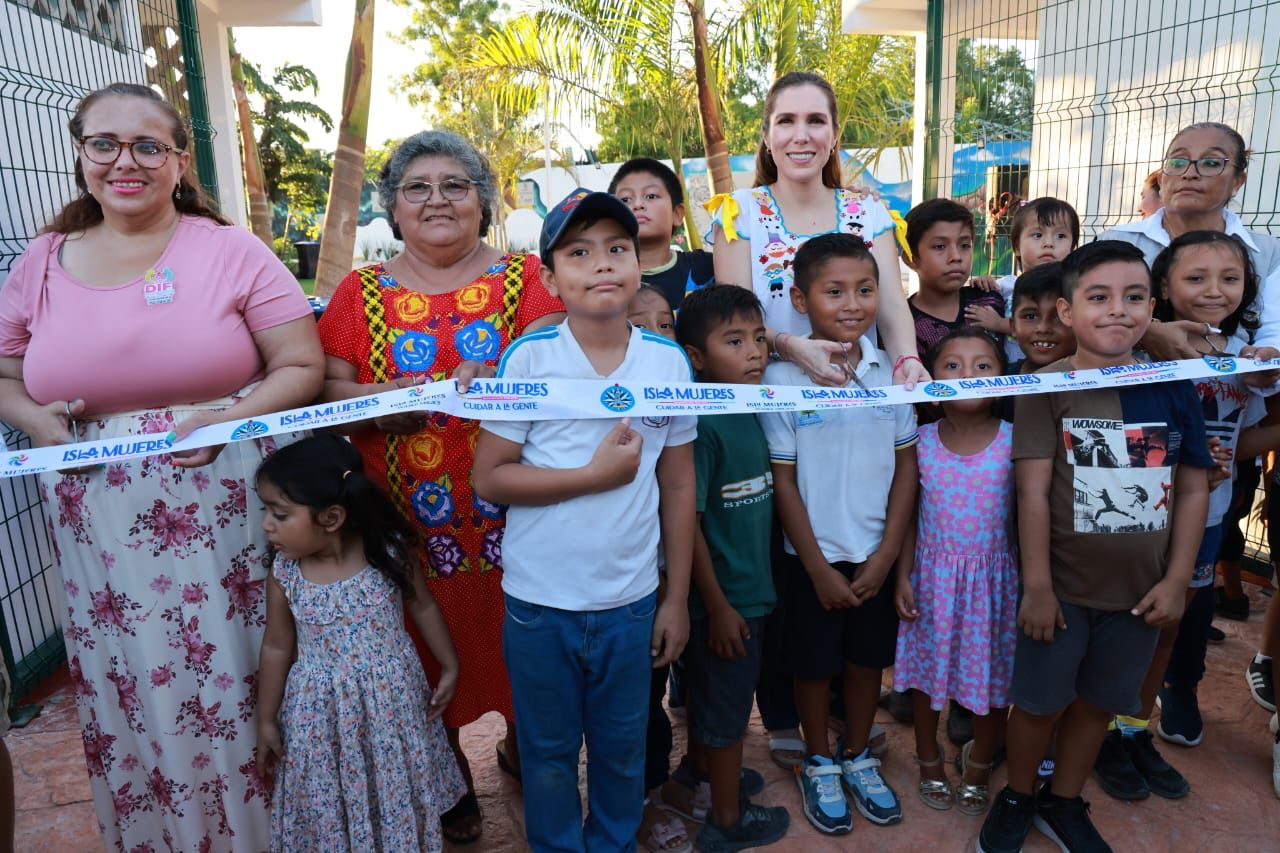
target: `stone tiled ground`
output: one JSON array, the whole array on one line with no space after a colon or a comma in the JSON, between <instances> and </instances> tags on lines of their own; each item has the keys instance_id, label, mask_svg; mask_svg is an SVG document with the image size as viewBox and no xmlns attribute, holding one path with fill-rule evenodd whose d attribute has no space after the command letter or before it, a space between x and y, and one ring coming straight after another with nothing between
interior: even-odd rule
<instances>
[{"instance_id":1,"label":"stone tiled ground","mask_svg":"<svg viewBox=\"0 0 1280 853\"><path fill-rule=\"evenodd\" d=\"M1280 804L1270 786L1271 740L1266 728L1269 714L1250 699L1244 686L1243 667L1259 641L1262 598L1255 594L1253 615L1248 623L1217 622L1229 635L1226 643L1209 651L1209 674L1200 691L1207 729L1204 745L1192 750L1166 746L1163 753L1193 782L1191 797L1175 803L1156 799L1134 805L1112 801L1091 783L1085 796L1092 801L1095 820L1117 851L1280 851ZM65 683L44 700L44 713L25 729L12 732L7 741L15 764L18 816L17 849L75 853L101 850L80 746L74 706ZM819 836L798 814L798 793L793 780L770 762L759 720L753 721L746 761L764 773L768 784L761 801L788 806L794 820L787 838L773 849L781 851L826 851L860 849L895 851L971 851L980 822L957 812L937 813L921 805L913 794L915 775L910 731L881 715L892 743L885 774L904 797L905 822L883 829L861 821L852 835L837 840ZM485 817L485 840L467 849L479 851L524 851L519 788L494 765L493 748L505 729L501 719L491 714L464 731L464 744L473 766ZM1028 851L1048 851L1055 848L1033 832ZM677 752L684 739L684 726L676 720Z\"/></svg>"}]
</instances>

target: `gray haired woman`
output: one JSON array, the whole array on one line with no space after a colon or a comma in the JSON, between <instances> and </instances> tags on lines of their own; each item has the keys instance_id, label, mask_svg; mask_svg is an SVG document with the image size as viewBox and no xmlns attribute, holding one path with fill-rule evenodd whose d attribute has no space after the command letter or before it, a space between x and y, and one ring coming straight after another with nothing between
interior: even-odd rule
<instances>
[{"instance_id":1,"label":"gray haired woman","mask_svg":"<svg viewBox=\"0 0 1280 853\"><path fill-rule=\"evenodd\" d=\"M341 282L318 325L326 356L325 398L339 400L452 376L490 375L504 347L520 334L561 320L563 307L541 284L539 259L534 255L504 254L484 241L498 200L496 181L483 156L460 135L428 130L402 141L382 170L377 189L405 250L392 260L353 271ZM458 729L492 710L512 721L511 690L501 654L501 546L504 512L471 492L470 477L478 423L456 418L413 411L356 424L351 436L369 475L381 484L421 535L421 563L430 590L443 611L460 658L460 683L443 719L470 792L442 821L445 837L456 844L478 839L482 824L468 765L459 745ZM507 739L497 747L500 766L519 777L514 727L509 724ZM416 634L414 639L433 685L440 669Z\"/></svg>"}]
</instances>

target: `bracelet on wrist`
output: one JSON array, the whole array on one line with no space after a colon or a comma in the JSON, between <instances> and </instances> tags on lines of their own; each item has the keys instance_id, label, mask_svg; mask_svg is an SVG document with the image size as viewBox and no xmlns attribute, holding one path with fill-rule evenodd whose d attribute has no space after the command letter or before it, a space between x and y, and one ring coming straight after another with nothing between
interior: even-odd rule
<instances>
[{"instance_id":1,"label":"bracelet on wrist","mask_svg":"<svg viewBox=\"0 0 1280 853\"><path fill-rule=\"evenodd\" d=\"M913 360L923 365L923 363L917 355L911 355L909 354L900 356L894 363L892 373L896 374L905 362Z\"/></svg>"}]
</instances>

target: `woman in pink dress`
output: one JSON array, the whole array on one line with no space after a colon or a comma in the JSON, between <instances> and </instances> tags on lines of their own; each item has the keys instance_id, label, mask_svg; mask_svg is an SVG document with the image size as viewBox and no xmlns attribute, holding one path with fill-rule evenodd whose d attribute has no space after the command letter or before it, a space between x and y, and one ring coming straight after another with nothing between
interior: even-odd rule
<instances>
[{"instance_id":1,"label":"woman in pink dress","mask_svg":"<svg viewBox=\"0 0 1280 853\"><path fill-rule=\"evenodd\" d=\"M315 398L322 384L323 355L305 296L268 247L212 212L186 174L191 158L185 126L176 110L143 85L114 84L85 97L69 124L76 152L75 176L80 192L29 245L0 289L0 418L27 433L38 446L151 433L184 435L199 426L291 408ZM40 487L66 594L64 633L98 819L108 850L259 851L268 848L268 797L254 767L256 670L264 619L265 544L259 500L247 496L246 482L273 444L264 440L42 475Z\"/></svg>"}]
</instances>

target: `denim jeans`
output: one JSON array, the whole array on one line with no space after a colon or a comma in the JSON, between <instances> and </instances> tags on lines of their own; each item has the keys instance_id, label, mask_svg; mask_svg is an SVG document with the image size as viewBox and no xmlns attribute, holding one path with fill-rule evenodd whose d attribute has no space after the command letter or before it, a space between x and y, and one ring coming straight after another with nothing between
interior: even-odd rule
<instances>
[{"instance_id":1,"label":"denim jeans","mask_svg":"<svg viewBox=\"0 0 1280 853\"><path fill-rule=\"evenodd\" d=\"M1216 600L1212 579L1214 557L1219 551L1227 523L1206 529L1196 561L1197 575L1207 566L1209 583L1191 590L1193 595L1184 612L1164 680L1173 687L1185 690L1193 690L1204 676L1209 630L1213 619Z\"/></svg>"},{"instance_id":2,"label":"denim jeans","mask_svg":"<svg viewBox=\"0 0 1280 853\"><path fill-rule=\"evenodd\" d=\"M651 673L650 645L657 600L655 592L629 605L602 611L565 611L505 596L506 610L503 626L504 655L511 682L522 770L526 833L531 848L538 853L549 851L604 853L634 850L643 810L645 749ZM584 826L578 787L579 751L586 738L588 813Z\"/></svg>"}]
</instances>

